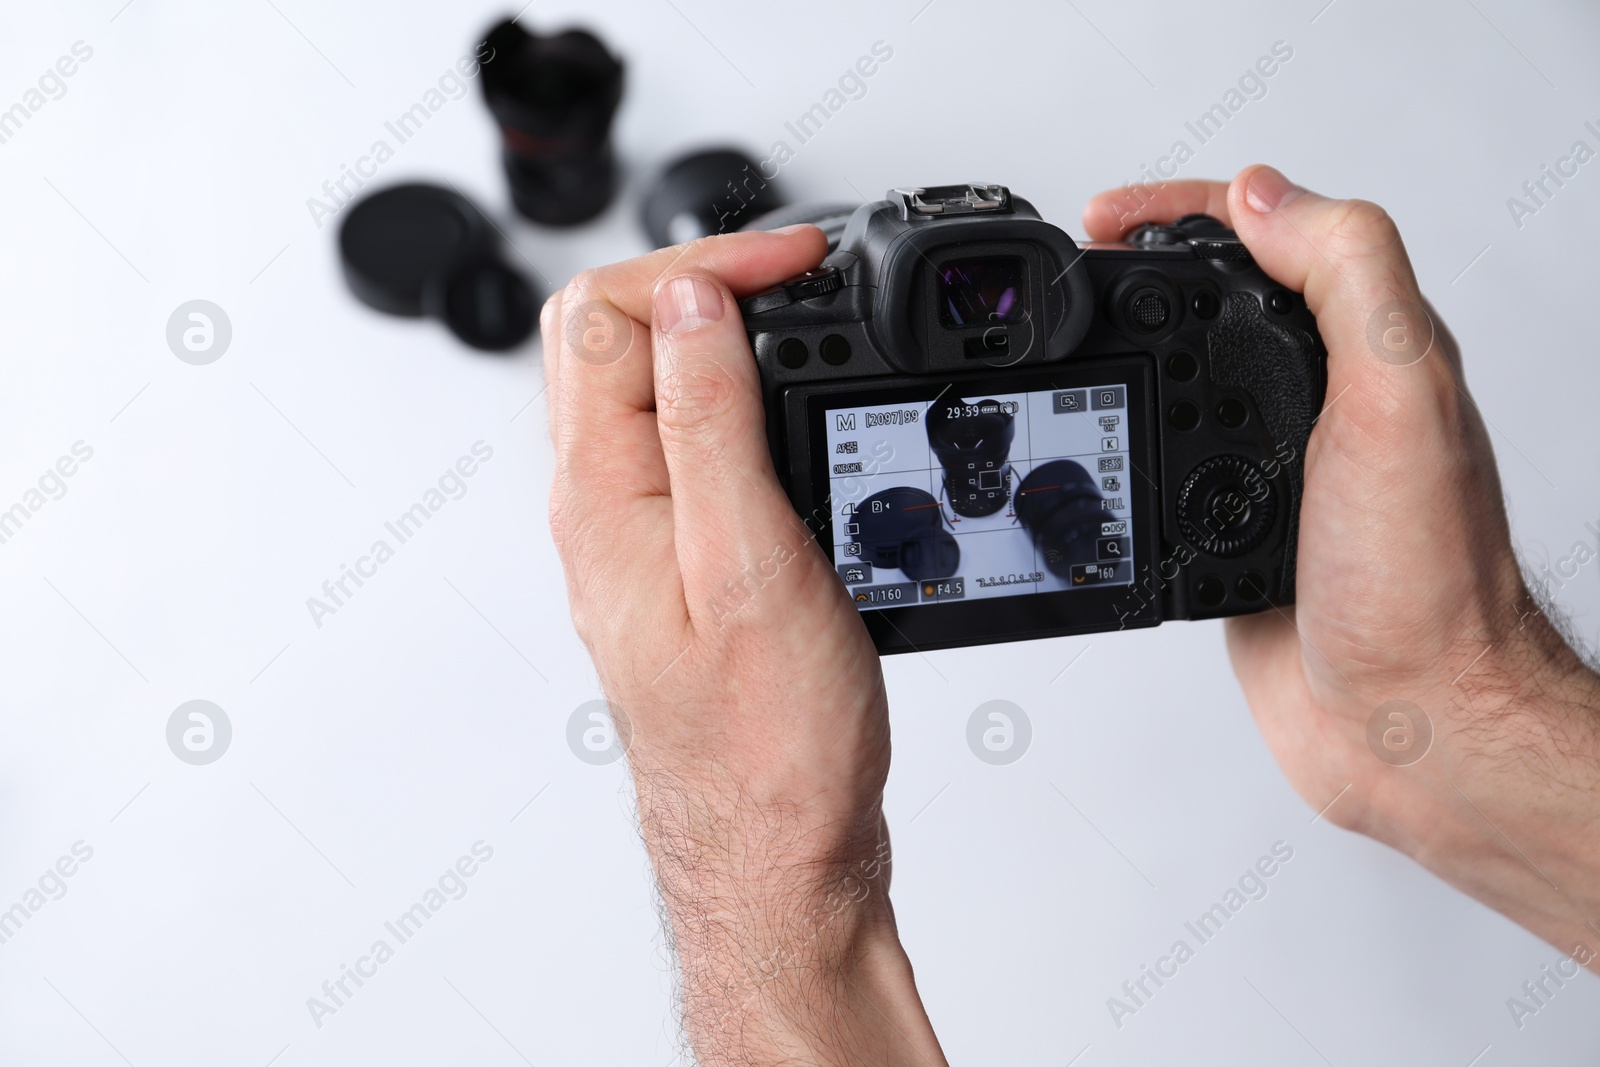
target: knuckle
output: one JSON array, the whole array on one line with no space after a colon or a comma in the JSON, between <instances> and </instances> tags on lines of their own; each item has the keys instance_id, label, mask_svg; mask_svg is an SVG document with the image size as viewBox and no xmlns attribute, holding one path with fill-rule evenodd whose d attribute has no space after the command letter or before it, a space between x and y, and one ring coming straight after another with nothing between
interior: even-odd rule
<instances>
[{"instance_id":1,"label":"knuckle","mask_svg":"<svg viewBox=\"0 0 1600 1067\"><path fill-rule=\"evenodd\" d=\"M1335 204L1326 233L1330 252L1346 258L1361 258L1383 253L1399 245L1401 240L1398 227L1389 213L1378 204L1363 200L1346 200Z\"/></svg>"},{"instance_id":2,"label":"knuckle","mask_svg":"<svg viewBox=\"0 0 1600 1067\"><path fill-rule=\"evenodd\" d=\"M583 569L593 554L591 550L597 542L603 542L615 525L615 516L605 503L613 495L626 491L626 487L613 484L597 471L567 471L559 474L549 500L548 521L554 545L568 570Z\"/></svg>"},{"instance_id":3,"label":"knuckle","mask_svg":"<svg viewBox=\"0 0 1600 1067\"><path fill-rule=\"evenodd\" d=\"M719 249L739 234L733 233L713 233L694 238L674 247L674 255L655 276L653 284L657 284L674 275L689 271L700 271L706 269L706 265L717 260Z\"/></svg>"},{"instance_id":4,"label":"knuckle","mask_svg":"<svg viewBox=\"0 0 1600 1067\"><path fill-rule=\"evenodd\" d=\"M547 345L551 344L557 332L560 319L560 310L563 292L558 291L545 300L540 311L539 320L541 339Z\"/></svg>"},{"instance_id":5,"label":"knuckle","mask_svg":"<svg viewBox=\"0 0 1600 1067\"><path fill-rule=\"evenodd\" d=\"M723 235L715 234L708 234L691 240L681 246L686 254L686 258L697 257L716 247Z\"/></svg>"},{"instance_id":6,"label":"knuckle","mask_svg":"<svg viewBox=\"0 0 1600 1067\"><path fill-rule=\"evenodd\" d=\"M564 290L558 290L547 298L543 303L540 313L541 326L547 329L557 315L564 295Z\"/></svg>"},{"instance_id":7,"label":"knuckle","mask_svg":"<svg viewBox=\"0 0 1600 1067\"><path fill-rule=\"evenodd\" d=\"M581 298L584 294L592 293L600 289L602 276L599 268L588 268L575 275L569 282L565 291L567 295Z\"/></svg>"},{"instance_id":8,"label":"knuckle","mask_svg":"<svg viewBox=\"0 0 1600 1067\"><path fill-rule=\"evenodd\" d=\"M604 276L600 268L588 268L576 274L562 291L552 298L558 318L556 325L564 328L573 316L579 314L585 305L603 297L605 292Z\"/></svg>"},{"instance_id":9,"label":"knuckle","mask_svg":"<svg viewBox=\"0 0 1600 1067\"><path fill-rule=\"evenodd\" d=\"M730 371L713 359L689 359L677 363L661 373L657 383L657 408L658 424L664 432L701 432L717 421L734 407L738 397L739 388Z\"/></svg>"}]
</instances>

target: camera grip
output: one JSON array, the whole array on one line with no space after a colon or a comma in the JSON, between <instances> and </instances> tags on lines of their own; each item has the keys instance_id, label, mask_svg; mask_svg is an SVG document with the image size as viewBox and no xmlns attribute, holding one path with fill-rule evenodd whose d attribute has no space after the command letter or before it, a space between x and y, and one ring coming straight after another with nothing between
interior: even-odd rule
<instances>
[{"instance_id":1,"label":"camera grip","mask_svg":"<svg viewBox=\"0 0 1600 1067\"><path fill-rule=\"evenodd\" d=\"M1253 291L1228 294L1221 317L1207 335L1207 350L1211 380L1219 386L1241 389L1252 397L1272 443L1273 456L1282 466L1281 473L1288 496L1287 523L1280 588L1283 603L1293 602L1299 507L1303 488L1303 463L1311 426L1321 405L1324 384L1319 370L1318 343L1310 332L1269 320L1263 309L1261 300Z\"/></svg>"}]
</instances>

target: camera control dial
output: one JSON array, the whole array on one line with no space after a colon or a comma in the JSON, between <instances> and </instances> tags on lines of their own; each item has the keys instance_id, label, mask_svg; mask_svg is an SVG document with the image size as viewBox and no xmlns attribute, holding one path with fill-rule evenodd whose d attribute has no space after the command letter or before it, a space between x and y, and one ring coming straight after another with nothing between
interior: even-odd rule
<instances>
[{"instance_id":1,"label":"camera control dial","mask_svg":"<svg viewBox=\"0 0 1600 1067\"><path fill-rule=\"evenodd\" d=\"M1221 455L1204 460L1188 476L1180 489L1176 504L1180 531L1192 546L1209 555L1225 558L1237 557L1257 547L1271 530L1277 513L1277 498L1272 486L1254 463L1238 455Z\"/></svg>"}]
</instances>

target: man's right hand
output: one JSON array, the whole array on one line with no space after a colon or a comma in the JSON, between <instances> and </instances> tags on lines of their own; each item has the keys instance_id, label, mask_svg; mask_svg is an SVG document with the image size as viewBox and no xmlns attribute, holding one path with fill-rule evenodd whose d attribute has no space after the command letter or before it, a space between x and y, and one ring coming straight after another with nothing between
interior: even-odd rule
<instances>
[{"instance_id":1,"label":"man's right hand","mask_svg":"<svg viewBox=\"0 0 1600 1067\"><path fill-rule=\"evenodd\" d=\"M1528 593L1512 546L1494 456L1482 416L1465 389L1459 350L1423 299L1394 221L1372 202L1330 199L1300 189L1270 167L1252 167L1227 184L1193 181L1101 194L1085 211L1090 238L1110 241L1141 222L1166 222L1200 210L1231 224L1263 269L1279 283L1304 294L1328 351L1328 398L1309 441L1299 530L1297 604L1228 622L1230 653L1255 718L1283 770L1304 799L1335 823L1380 838L1578 958L1593 965L1600 932L1600 685ZM1417 746L1409 753L1392 752L1384 734ZM1431 748L1420 747L1431 723Z\"/></svg>"},{"instance_id":2,"label":"man's right hand","mask_svg":"<svg viewBox=\"0 0 1600 1067\"><path fill-rule=\"evenodd\" d=\"M881 805L890 756L887 703L879 658L854 603L778 483L767 444L758 373L736 301L820 263L827 243L817 228L714 236L581 274L547 304L542 323L557 467L551 497L551 528L564 565L575 623L627 734L641 833L650 854L680 974L685 1033L700 1064L944 1064L894 924L887 891L892 865Z\"/></svg>"}]
</instances>

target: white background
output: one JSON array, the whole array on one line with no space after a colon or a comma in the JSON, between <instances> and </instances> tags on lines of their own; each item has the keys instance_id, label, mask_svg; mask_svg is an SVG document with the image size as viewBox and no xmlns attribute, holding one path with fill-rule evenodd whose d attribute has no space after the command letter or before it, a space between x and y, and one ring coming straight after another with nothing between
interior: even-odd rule
<instances>
[{"instance_id":1,"label":"white background","mask_svg":"<svg viewBox=\"0 0 1600 1067\"><path fill-rule=\"evenodd\" d=\"M564 724L597 684L571 628L543 514L551 467L537 345L505 360L464 351L435 325L382 318L342 290L330 226L316 227L305 204L420 97L503 10L479 4L72 0L9 6L0 40L0 107L9 107L78 39L95 54L0 152L4 384L0 395L0 506L9 506L80 439L95 455L0 552L0 907L10 906L78 839L95 855L0 952L0 1063L106 1065L427 1063L668 1065L676 1058L669 975L621 766L589 767L567 749ZM1258 159L1319 190L1379 200L1398 216L1424 286L1463 342L1471 386L1493 428L1517 542L1531 561L1556 561L1597 517L1600 477L1593 314L1600 162L1592 162L1519 230L1505 201L1600 119L1596 10L1574 1L1118 3L738 4L721 0L533 4L529 25L592 24L627 58L629 90L615 130L630 184L600 224L559 235L504 223L548 283L644 248L634 217L648 170L683 148L729 139L761 154L878 39L894 56L782 171L791 198L876 196L892 184L1006 181L1071 231L1093 191L1134 177L1280 39L1295 55L1184 171L1223 178ZM1441 1064L1584 1064L1600 1052L1600 984L1585 976L1517 1030L1504 1002L1558 953L1383 848L1319 823L1283 782L1254 730L1225 660L1220 625L1171 624L1156 631L970 649L887 661L897 753L887 800L897 852L896 907L929 1011L955 1064ZM447 178L507 217L491 129L473 88L398 150L378 179ZM1296 850L1270 886L1119 1032L1104 1003L1280 839ZM305 601L480 439L494 459L336 615L314 626ZM481 838L495 858L335 1016L314 1027L305 1002ZM988 699L1014 700L1032 716L1033 748L1012 767L986 766L966 748L966 717ZM233 720L232 748L206 768L176 760L163 734L174 707L196 697L218 702ZM164 342L168 315L194 297L217 302L233 321L232 347L210 367L182 364ZM1559 595L1591 646L1600 630L1600 564L1590 563Z\"/></svg>"}]
</instances>

